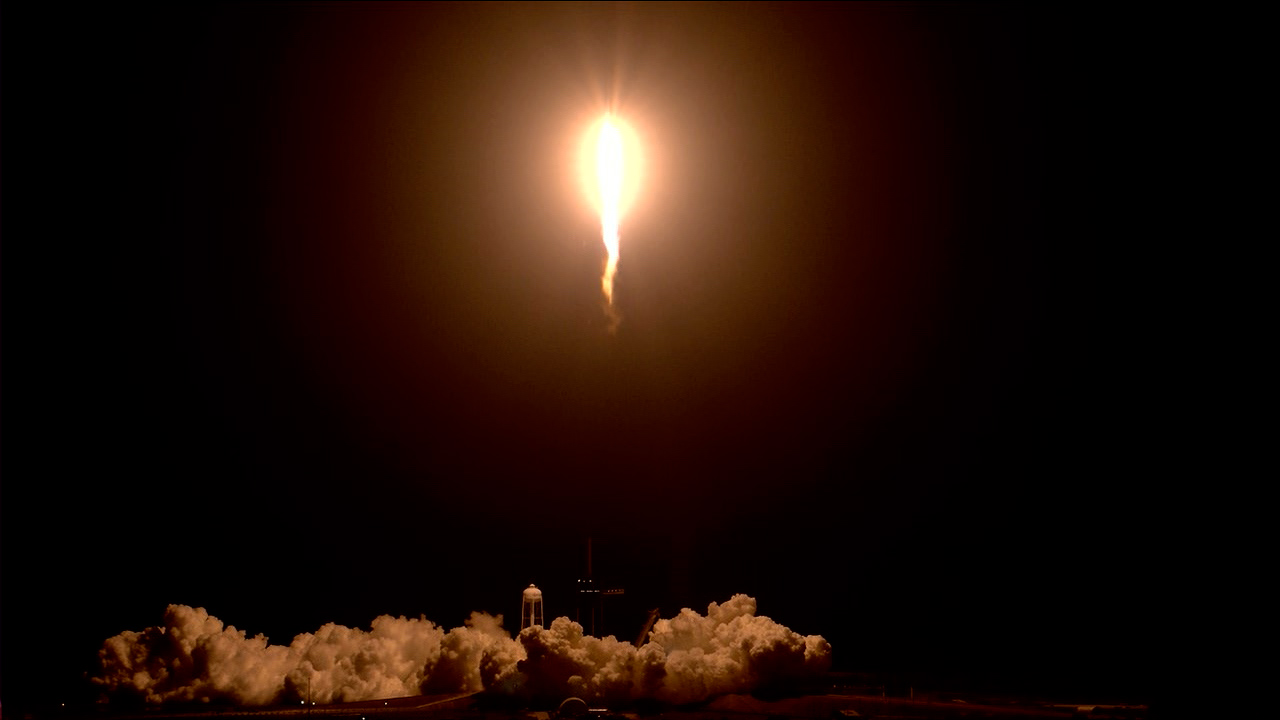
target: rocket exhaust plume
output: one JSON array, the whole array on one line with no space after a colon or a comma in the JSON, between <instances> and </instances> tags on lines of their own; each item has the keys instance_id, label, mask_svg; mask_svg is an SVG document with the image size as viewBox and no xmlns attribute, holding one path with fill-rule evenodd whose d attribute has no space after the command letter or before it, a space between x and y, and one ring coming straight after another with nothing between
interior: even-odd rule
<instances>
[{"instance_id":1,"label":"rocket exhaust plume","mask_svg":"<svg viewBox=\"0 0 1280 720\"><path fill-rule=\"evenodd\" d=\"M619 224L636 200L644 171L644 159L638 135L630 125L620 117L610 112L598 118L584 135L579 151L578 162L579 175L584 191L600 218L602 240L607 254L602 267L601 286L605 310L611 332L615 330L620 320L614 301L614 284L619 258Z\"/></svg>"},{"instance_id":2,"label":"rocket exhaust plume","mask_svg":"<svg viewBox=\"0 0 1280 720\"><path fill-rule=\"evenodd\" d=\"M515 639L501 627L501 617L474 612L464 626L449 631L422 618L380 616L367 631L331 624L298 636L288 645L271 645L263 635L251 637L197 608L172 604L165 613L163 625L138 632L127 631L107 640L99 652L100 674L92 679L107 698L136 699L150 704L217 701L248 705L349 702L424 694L489 691L526 699L559 702L571 694L592 702L617 703L645 698L676 703L694 702L725 694L784 687L829 670L831 647L820 635L803 636L756 612L756 600L739 594L722 604L710 603L705 616L686 608L671 619L658 620L641 648L612 637L598 638L583 634L583 626L564 617L523 629Z\"/></svg>"},{"instance_id":3,"label":"rocket exhaust plume","mask_svg":"<svg viewBox=\"0 0 1280 720\"><path fill-rule=\"evenodd\" d=\"M624 168L624 157L621 133L614 123L611 115L606 115L601 125L596 150L596 165L601 207L601 218L603 242L607 252L607 258L602 279L602 289L609 307L613 305L613 282L619 254L619 241L618 230Z\"/></svg>"}]
</instances>

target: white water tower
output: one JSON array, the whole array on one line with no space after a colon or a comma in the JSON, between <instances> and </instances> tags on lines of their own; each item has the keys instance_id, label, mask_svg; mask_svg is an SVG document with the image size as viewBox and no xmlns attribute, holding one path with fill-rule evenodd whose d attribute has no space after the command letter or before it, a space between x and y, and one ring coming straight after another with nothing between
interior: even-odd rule
<instances>
[{"instance_id":1,"label":"white water tower","mask_svg":"<svg viewBox=\"0 0 1280 720\"><path fill-rule=\"evenodd\" d=\"M536 625L545 627L542 592L533 584L531 584L523 591L520 630Z\"/></svg>"}]
</instances>

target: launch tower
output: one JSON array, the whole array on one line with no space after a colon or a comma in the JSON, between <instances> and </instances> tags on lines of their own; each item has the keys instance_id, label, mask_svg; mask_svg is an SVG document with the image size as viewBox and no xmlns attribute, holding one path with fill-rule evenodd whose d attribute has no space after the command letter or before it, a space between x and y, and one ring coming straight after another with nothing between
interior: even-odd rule
<instances>
[{"instance_id":1,"label":"launch tower","mask_svg":"<svg viewBox=\"0 0 1280 720\"><path fill-rule=\"evenodd\" d=\"M583 627L584 632L588 635L600 637L604 635L604 612L603 597L608 596L615 596L624 594L624 590L620 588L600 590L596 585L592 575L592 542L589 536L587 543L587 554L586 577L578 580L577 587L578 597L576 619Z\"/></svg>"}]
</instances>

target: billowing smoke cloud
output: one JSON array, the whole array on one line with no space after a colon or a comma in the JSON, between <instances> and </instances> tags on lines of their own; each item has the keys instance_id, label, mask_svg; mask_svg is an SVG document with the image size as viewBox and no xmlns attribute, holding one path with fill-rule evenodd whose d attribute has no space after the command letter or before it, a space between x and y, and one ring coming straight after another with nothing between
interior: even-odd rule
<instances>
[{"instance_id":1,"label":"billowing smoke cloud","mask_svg":"<svg viewBox=\"0 0 1280 720\"><path fill-rule=\"evenodd\" d=\"M830 668L830 645L820 636L802 636L768 618L755 615L756 601L745 595L736 595L724 604L711 603L705 616L685 608L675 618L658 620L647 644L638 649L610 638L601 639L583 635L581 625L560 617L548 629L529 628L518 636L527 658L516 666L525 692L535 696L557 697L574 696L606 702L651 698L674 703L694 702L722 694L743 692L799 681L824 672Z\"/></svg>"},{"instance_id":2,"label":"billowing smoke cloud","mask_svg":"<svg viewBox=\"0 0 1280 720\"><path fill-rule=\"evenodd\" d=\"M163 625L138 632L127 631L106 641L99 653L102 674L93 680L111 697L140 697L148 702L225 700L250 706L308 699L320 703L366 700L430 693L481 691L479 667L484 654L503 642L517 651L516 643L501 628L501 619L474 612L465 626L448 632L423 618L379 616L368 631L328 623L316 632L297 636L289 646L270 645L262 634L249 639L244 632L225 625L202 609L172 604L166 611Z\"/></svg>"},{"instance_id":3,"label":"billowing smoke cloud","mask_svg":"<svg viewBox=\"0 0 1280 720\"><path fill-rule=\"evenodd\" d=\"M824 672L830 667L830 646L822 637L800 635L756 613L755 599L739 594L723 604L711 603L705 616L688 609L656 623L648 643L638 649L613 637L599 638L584 635L580 625L562 617L545 627L527 628L514 639L501 627L501 617L474 612L464 626L447 631L423 618L379 616L367 631L329 623L313 634L298 635L290 645L271 645L262 634L251 638L198 608L174 605L166 610L164 625L139 632L128 631L107 640L99 653L102 673L94 679L108 697L135 697L151 703L221 700L252 706L310 699L318 703L357 701L413 695L487 690L537 700L577 696L593 702L618 702L647 698L680 703L794 682Z\"/></svg>"}]
</instances>

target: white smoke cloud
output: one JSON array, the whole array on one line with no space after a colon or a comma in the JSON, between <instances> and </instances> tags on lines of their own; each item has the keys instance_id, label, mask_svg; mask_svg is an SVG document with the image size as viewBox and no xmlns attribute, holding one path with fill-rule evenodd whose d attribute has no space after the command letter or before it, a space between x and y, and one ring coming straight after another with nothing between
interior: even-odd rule
<instances>
[{"instance_id":1,"label":"white smoke cloud","mask_svg":"<svg viewBox=\"0 0 1280 720\"><path fill-rule=\"evenodd\" d=\"M611 638L584 637L581 626L560 617L548 629L534 628L524 630L518 638L528 657L517 666L533 696L563 697L573 695L587 700L608 702L649 698L675 703L695 702L723 694L744 692L795 682L829 670L831 646L820 636L802 636L764 616L755 616L756 601L745 595L736 595L724 604L711 603L705 616L685 608L674 618L657 621L647 643L639 649Z\"/></svg>"},{"instance_id":2,"label":"white smoke cloud","mask_svg":"<svg viewBox=\"0 0 1280 720\"><path fill-rule=\"evenodd\" d=\"M262 635L251 638L211 616L205 610L172 604L165 613L163 626L149 628L141 632L127 631L107 640L99 653L103 674L93 680L112 696L137 695L150 702L228 699L247 704L265 704L275 701L283 687L285 674L298 664L296 647L270 646Z\"/></svg>"},{"instance_id":3,"label":"white smoke cloud","mask_svg":"<svg viewBox=\"0 0 1280 720\"><path fill-rule=\"evenodd\" d=\"M427 661L424 671L424 682L420 684L423 694L434 694L481 691L487 686L482 676L486 658L498 658L498 676L502 665L517 663L521 656L519 647L501 626L501 616L495 617L474 611L463 627L451 630L444 638L439 653Z\"/></svg>"},{"instance_id":4,"label":"white smoke cloud","mask_svg":"<svg viewBox=\"0 0 1280 720\"><path fill-rule=\"evenodd\" d=\"M374 620L368 632L330 623L315 633L299 635L289 647L297 653L298 663L287 675L284 689L287 697L306 699L319 703L359 701L420 694L428 666L438 665L447 636L443 629L424 619L411 619L380 616Z\"/></svg>"},{"instance_id":5,"label":"white smoke cloud","mask_svg":"<svg viewBox=\"0 0 1280 720\"><path fill-rule=\"evenodd\" d=\"M329 623L313 634L298 635L289 645L270 645L262 634L251 638L200 609L174 604L165 612L164 625L139 632L128 631L107 640L99 653L102 672L94 681L108 697L139 697L150 703L223 700L246 705L261 705L310 699L316 703L345 702L415 695L487 690L532 699L557 700L576 695L592 702L619 702L647 698L677 703L693 702L728 693L746 692L812 677L830 668L830 646L821 636L802 636L756 612L756 600L741 594L722 604L711 603L705 616L688 609L656 623L647 644L638 649L613 637L599 638L584 635L581 625L562 617L545 627L527 628L514 639L501 626L501 617L474 612L463 626L447 631L423 618L379 616L367 631Z\"/></svg>"},{"instance_id":6,"label":"white smoke cloud","mask_svg":"<svg viewBox=\"0 0 1280 720\"><path fill-rule=\"evenodd\" d=\"M246 705L264 705L287 701L309 700L319 703L358 701L439 692L480 691L480 667L485 650L503 642L515 647L515 642L501 628L501 618L474 613L465 626L448 632L423 618L379 616L367 631L330 623L313 633L298 635L288 646L270 645L262 634L252 638L208 614L204 609L172 604L166 611L163 625L140 632L127 631L107 640L99 653L102 674L93 680L111 697L137 696L150 703L224 700Z\"/></svg>"}]
</instances>

